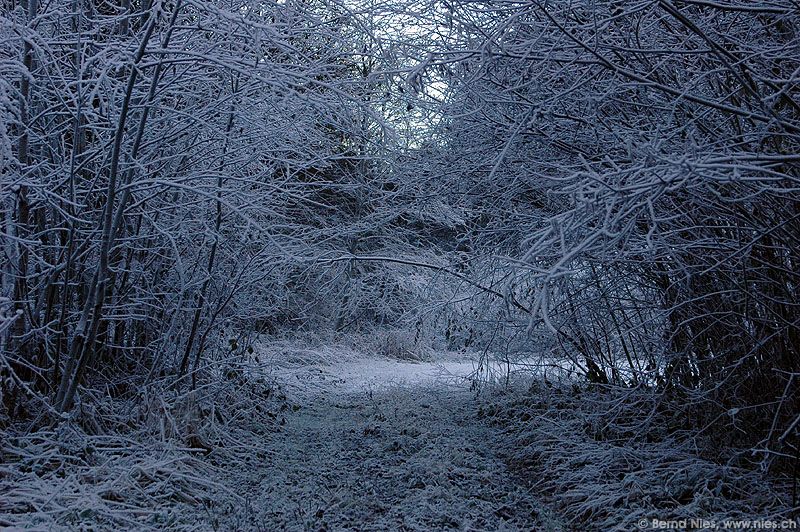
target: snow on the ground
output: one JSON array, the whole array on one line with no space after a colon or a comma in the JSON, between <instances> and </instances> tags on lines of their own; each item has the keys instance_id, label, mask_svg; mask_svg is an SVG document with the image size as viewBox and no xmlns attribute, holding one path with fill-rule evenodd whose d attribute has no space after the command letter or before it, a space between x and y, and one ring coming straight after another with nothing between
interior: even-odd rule
<instances>
[{"instance_id":1,"label":"snow on the ground","mask_svg":"<svg viewBox=\"0 0 800 532\"><path fill-rule=\"evenodd\" d=\"M444 388L462 388L464 383L468 381L474 370L474 363L466 360L451 360L434 363L428 362L414 362L383 359L362 359L341 362L323 366L307 366L283 368L276 371L284 380L286 386L303 396L316 393L339 394L374 389L382 389L394 387L423 387L438 386Z\"/></svg>"},{"instance_id":2,"label":"snow on the ground","mask_svg":"<svg viewBox=\"0 0 800 532\"><path fill-rule=\"evenodd\" d=\"M315 367L306 365L282 368L276 371L300 409L287 415L281 431L265 442L260 466L238 473L238 493L248 493L246 507L219 518L223 528L278 530L503 530L560 529L538 500L511 477L493 449L494 429L476 418L477 409L469 378L475 367L467 360L447 360L439 363L362 359Z\"/></svg>"},{"instance_id":3,"label":"snow on the ground","mask_svg":"<svg viewBox=\"0 0 800 532\"><path fill-rule=\"evenodd\" d=\"M509 373L522 372L530 375L530 365L525 361L509 362L493 360L477 361L464 355L452 354L440 355L436 360L412 361L377 358L345 356L325 364L289 364L279 361L271 361L275 368L274 372L286 385L300 395L319 393L341 393L358 391L364 389L384 389L388 387L430 387L460 389L471 387L476 378L483 383L495 381L502 382Z\"/></svg>"},{"instance_id":4,"label":"snow on the ground","mask_svg":"<svg viewBox=\"0 0 800 532\"><path fill-rule=\"evenodd\" d=\"M10 462L0 465L0 526L40 530L319 530L558 530L559 526L543 504L510 474L497 451L501 442L500 429L480 417L472 382L476 366L467 359L443 355L438 362L395 361L322 352L317 362L310 351L295 361L276 352L274 359L253 356L253 365L232 366L204 389L204 395L186 394L165 404L163 392L153 395L159 402L130 411L126 404L106 400L104 417L135 428L116 434L116 424L88 433L81 423L94 419L90 411L82 417L63 421L55 432L46 430L18 436L6 449Z\"/></svg>"}]
</instances>

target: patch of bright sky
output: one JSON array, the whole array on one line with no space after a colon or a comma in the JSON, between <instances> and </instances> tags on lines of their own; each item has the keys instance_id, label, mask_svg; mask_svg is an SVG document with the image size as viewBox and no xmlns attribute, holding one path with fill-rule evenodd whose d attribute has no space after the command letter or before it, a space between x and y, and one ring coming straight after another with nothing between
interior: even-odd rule
<instances>
[{"instance_id":1,"label":"patch of bright sky","mask_svg":"<svg viewBox=\"0 0 800 532\"><path fill-rule=\"evenodd\" d=\"M376 110L380 111L406 147L413 148L430 141L437 124L441 119L440 108L449 93L449 85L440 72L433 68L420 68L428 62L432 50L442 49L454 38L452 24L446 24L448 5L441 0L322 0L320 4L312 9L331 13L331 24L345 13L354 36L353 57L361 56L363 61L377 60L377 68L370 75L379 81L380 104ZM299 0L276 0L276 5L286 5ZM240 8L244 16L250 6L245 3Z\"/></svg>"},{"instance_id":2,"label":"patch of bright sky","mask_svg":"<svg viewBox=\"0 0 800 532\"><path fill-rule=\"evenodd\" d=\"M380 56L384 71L376 73L384 78L405 79L406 82L389 84L390 100L385 109L387 119L402 137L407 147L414 148L431 139L431 134L440 118L440 104L448 97L449 83L433 68L419 68L426 63L432 50L441 48L452 36L452 29L442 23L447 19L445 3L437 0L425 1L411 0L407 2L362 0L344 0L344 5L368 32L374 48L365 53Z\"/></svg>"}]
</instances>

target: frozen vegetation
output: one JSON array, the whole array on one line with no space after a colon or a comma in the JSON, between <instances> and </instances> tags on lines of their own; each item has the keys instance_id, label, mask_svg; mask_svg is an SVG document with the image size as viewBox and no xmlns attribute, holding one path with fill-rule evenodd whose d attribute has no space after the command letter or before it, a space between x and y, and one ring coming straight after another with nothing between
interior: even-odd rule
<instances>
[{"instance_id":1,"label":"frozen vegetation","mask_svg":"<svg viewBox=\"0 0 800 532\"><path fill-rule=\"evenodd\" d=\"M304 530L421 530L442 529L519 530L544 525L561 526L527 487L515 480L494 448L499 431L478 420L476 397L470 390L470 363L456 360L412 363L386 359L350 358L346 363L318 361L316 365L297 365L269 359L274 374L266 376L250 365L225 383L236 391L225 398L240 397L236 405L204 414L205 402L193 404L187 396L178 407L154 412L153 430L184 431L195 449L169 443L163 432L149 435L134 432L126 438L97 438L79 427L30 435L13 441L8 451L24 464L8 474L2 486L13 511L6 514L6 525L59 529L124 526L142 529ZM195 408L199 419L193 427L186 422L187 409ZM62 453L75 452L74 464Z\"/></svg>"},{"instance_id":2,"label":"frozen vegetation","mask_svg":"<svg viewBox=\"0 0 800 532\"><path fill-rule=\"evenodd\" d=\"M800 4L790 0L6 0L0 3L0 527L48 530L580 530L790 528L797 526L800 496Z\"/></svg>"}]
</instances>

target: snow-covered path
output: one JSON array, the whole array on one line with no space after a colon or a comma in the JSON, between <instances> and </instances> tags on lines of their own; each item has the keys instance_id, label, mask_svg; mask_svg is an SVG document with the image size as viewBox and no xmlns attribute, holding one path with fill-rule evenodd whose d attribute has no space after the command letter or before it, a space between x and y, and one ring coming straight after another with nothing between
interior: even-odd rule
<instances>
[{"instance_id":1,"label":"snow-covered path","mask_svg":"<svg viewBox=\"0 0 800 532\"><path fill-rule=\"evenodd\" d=\"M270 530L512 530L555 529L539 502L509 475L492 447L494 431L476 418L475 398L459 376L469 373L471 366L456 363L444 368L451 378L442 378L442 365L372 361L354 361L321 369L306 366L285 372L284 379L295 384L290 391L301 408L286 415L286 423L264 449L262 467L247 473L252 492L242 527Z\"/></svg>"}]
</instances>

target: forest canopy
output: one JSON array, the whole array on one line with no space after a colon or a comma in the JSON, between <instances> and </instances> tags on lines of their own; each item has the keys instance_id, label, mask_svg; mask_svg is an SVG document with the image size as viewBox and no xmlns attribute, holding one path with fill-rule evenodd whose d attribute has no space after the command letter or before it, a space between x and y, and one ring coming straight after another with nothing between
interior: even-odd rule
<instances>
[{"instance_id":1,"label":"forest canopy","mask_svg":"<svg viewBox=\"0 0 800 532\"><path fill-rule=\"evenodd\" d=\"M664 404L680 409L681 422L668 430L713 439L701 449L739 466L796 476L800 441L800 6L793 0L573 0L347 0L4 0L0 19L0 428L46 426L103 396L139 402L147 389L193 390L219 378L220 363L252 354L258 336L340 339L381 330L402 331L412 349L468 350L479 354L537 361L540 372L581 383L636 392L643 413L635 431L644 435Z\"/></svg>"}]
</instances>

